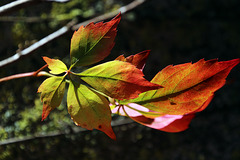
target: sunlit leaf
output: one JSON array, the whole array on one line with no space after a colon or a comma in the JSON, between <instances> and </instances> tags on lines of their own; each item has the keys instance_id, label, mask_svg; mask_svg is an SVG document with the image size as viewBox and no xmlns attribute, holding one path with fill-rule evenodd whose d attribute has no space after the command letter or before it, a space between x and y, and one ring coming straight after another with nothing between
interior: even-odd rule
<instances>
[{"instance_id":1,"label":"sunlit leaf","mask_svg":"<svg viewBox=\"0 0 240 160\"><path fill-rule=\"evenodd\" d=\"M137 103L152 110L157 112L162 113L162 115L170 114L175 115L184 115L195 111L202 108L201 107L209 98L213 96L214 92L220 88L225 84L225 79L233 67L239 63L240 59L238 59L227 61L219 62L216 60L212 60L206 61L202 59L196 63L188 63L174 66L170 65L165 68L156 75L151 82L164 86L160 89L150 91L143 93L137 98L130 101L136 103Z\"/></svg>"},{"instance_id":2,"label":"sunlit leaf","mask_svg":"<svg viewBox=\"0 0 240 160\"><path fill-rule=\"evenodd\" d=\"M189 123L191 122L192 118L194 118L194 114L184 115L170 115L158 116L153 118L145 117L150 115L150 114L154 115L154 112L151 111L143 106L137 104L131 103L127 105L117 106L116 108L112 109L112 113L118 114L123 116L127 116L131 118L133 120L141 124L151 128L168 132L179 132L184 130L188 128Z\"/></svg>"},{"instance_id":3,"label":"sunlit leaf","mask_svg":"<svg viewBox=\"0 0 240 160\"><path fill-rule=\"evenodd\" d=\"M132 103L125 105L117 105L112 109L112 113L118 114L123 116L127 116L131 118L133 120L141 124L151 128L167 132L178 132L186 130L194 117L196 112L199 112L206 108L211 101L213 97L212 95L198 110L196 110L193 112L186 115L171 115L165 114L167 115L162 115L157 112L152 111L145 107L138 104Z\"/></svg>"},{"instance_id":4,"label":"sunlit leaf","mask_svg":"<svg viewBox=\"0 0 240 160\"><path fill-rule=\"evenodd\" d=\"M68 70L65 64L61 61L57 59L51 59L47 57L43 57L44 61L48 64L48 68L50 69L50 73L55 74L60 74Z\"/></svg>"},{"instance_id":5,"label":"sunlit leaf","mask_svg":"<svg viewBox=\"0 0 240 160\"><path fill-rule=\"evenodd\" d=\"M97 90L113 98L120 99L120 100L124 99L128 99L135 98L141 93L150 90L160 88L161 86L151 83L142 77L144 76L142 72L133 65L129 63L120 61L111 61L106 63L98 65L87 70L77 75L81 77L81 79Z\"/></svg>"},{"instance_id":6,"label":"sunlit leaf","mask_svg":"<svg viewBox=\"0 0 240 160\"><path fill-rule=\"evenodd\" d=\"M67 96L67 99L68 111L76 125L80 126L89 130L96 129L97 129L106 133L110 138L115 139L116 139L116 137L112 129L111 124L111 112L109 107L109 103L106 98L96 92L81 84L79 85L73 84L70 80L69 88Z\"/></svg>"},{"instance_id":7,"label":"sunlit leaf","mask_svg":"<svg viewBox=\"0 0 240 160\"><path fill-rule=\"evenodd\" d=\"M82 26L74 33L72 38L71 41L71 51L70 49L71 63L73 65L77 65L84 66L92 64L98 62L102 60L109 55L111 50L115 44L114 40L116 36L117 32L116 28L121 19L121 15L120 14L110 21L105 23L101 22L95 24L93 23L88 24L86 27Z\"/></svg>"},{"instance_id":8,"label":"sunlit leaf","mask_svg":"<svg viewBox=\"0 0 240 160\"><path fill-rule=\"evenodd\" d=\"M48 116L51 111L60 105L64 94L65 88L65 84L64 77L50 77L43 82L38 89L38 92L41 92L41 100L43 103L43 107L42 120L43 120Z\"/></svg>"}]
</instances>

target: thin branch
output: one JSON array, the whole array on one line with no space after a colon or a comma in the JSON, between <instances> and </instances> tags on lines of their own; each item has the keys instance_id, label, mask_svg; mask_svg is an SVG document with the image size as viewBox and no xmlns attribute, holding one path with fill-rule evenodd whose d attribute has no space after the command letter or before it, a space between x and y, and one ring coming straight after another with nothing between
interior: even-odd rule
<instances>
[{"instance_id":1,"label":"thin branch","mask_svg":"<svg viewBox=\"0 0 240 160\"><path fill-rule=\"evenodd\" d=\"M7 22L23 22L30 23L34 23L39 22L37 23L42 22L48 20L48 21L52 20L52 18L48 18L36 17L18 17L6 16L2 16L4 17L0 17L0 21Z\"/></svg>"},{"instance_id":2,"label":"thin branch","mask_svg":"<svg viewBox=\"0 0 240 160\"><path fill-rule=\"evenodd\" d=\"M69 24L63 27L51 34L45 37L39 41L35 43L27 48L19 52L18 52L14 55L13 56L1 61L0 62L0 68L7 65L12 63L20 59L21 56L24 56L29 54L43 46L53 40L63 35L69 31L71 31L70 30L72 26L75 22L73 21L72 20Z\"/></svg>"},{"instance_id":3,"label":"thin branch","mask_svg":"<svg viewBox=\"0 0 240 160\"><path fill-rule=\"evenodd\" d=\"M37 4L41 2L57 2L64 3L70 1L68 0L17 0L0 7L0 15L4 15L9 13L20 9L30 5Z\"/></svg>"},{"instance_id":4,"label":"thin branch","mask_svg":"<svg viewBox=\"0 0 240 160\"><path fill-rule=\"evenodd\" d=\"M87 131L89 131L83 128L78 127L74 127L73 129L72 127L70 132L57 131L42 135L43 134L38 134L30 136L26 136L21 138L12 138L5 140L1 142L0 141L0 146L4 146L6 145L20 143L34 140L38 139L49 138L61 136L66 135L72 135L77 134L81 132ZM125 119L117 121L119 122L114 122L112 126L113 127L119 126L122 125L126 125L134 122L134 121L128 118Z\"/></svg>"},{"instance_id":5,"label":"thin branch","mask_svg":"<svg viewBox=\"0 0 240 160\"><path fill-rule=\"evenodd\" d=\"M76 30L82 25L86 25L91 22L93 22L102 21L110 18L116 15L120 12L123 14L135 8L141 4L145 2L145 0L135 0L129 4L109 13L104 14L91 19L75 25L76 21L72 21L67 25L58 30L44 38L39 41L35 43L29 47L19 52L18 52L14 55L13 56L1 61L0 62L0 68L7 65L12 63L15 62L20 59L21 56L29 55L30 54L34 51L38 49L44 45L61 36L72 30Z\"/></svg>"},{"instance_id":6,"label":"thin branch","mask_svg":"<svg viewBox=\"0 0 240 160\"><path fill-rule=\"evenodd\" d=\"M43 70L48 66L47 64L45 65L38 70L34 72L23 73L17 74L2 78L0 78L0 83L2 82L11 80L25 77L33 77L48 76L52 76L52 75L46 72L42 71Z\"/></svg>"},{"instance_id":7,"label":"thin branch","mask_svg":"<svg viewBox=\"0 0 240 160\"><path fill-rule=\"evenodd\" d=\"M93 22L102 21L110 18L115 16L116 15L117 15L120 11L122 15L123 14L130 11L131 10L135 8L145 2L145 0L136 0L132 2L127 5L120 8L114 11L107 13L91 19L86 21L73 26L72 28L73 30L77 30L81 25L86 25L91 22Z\"/></svg>"}]
</instances>

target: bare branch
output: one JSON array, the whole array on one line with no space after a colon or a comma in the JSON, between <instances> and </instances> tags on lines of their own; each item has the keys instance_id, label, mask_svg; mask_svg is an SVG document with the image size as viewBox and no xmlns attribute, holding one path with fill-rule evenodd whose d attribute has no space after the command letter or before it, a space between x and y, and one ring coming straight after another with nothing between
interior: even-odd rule
<instances>
[{"instance_id":1,"label":"bare branch","mask_svg":"<svg viewBox=\"0 0 240 160\"><path fill-rule=\"evenodd\" d=\"M0 146L2 146L12 144L20 143L29 141L37 139L48 138L61 136L66 135L70 135L77 134L81 132L87 131L89 131L83 128L78 127L74 127L73 129L72 127L70 132L57 131L48 133L48 134L41 135L37 134L36 135L28 136L20 138L13 138L5 140L1 142L0 141ZM112 126L114 127L122 125L126 125L134 122L133 121L132 119L126 118L127 119L120 120L116 122L116 121L114 122Z\"/></svg>"},{"instance_id":2,"label":"bare branch","mask_svg":"<svg viewBox=\"0 0 240 160\"><path fill-rule=\"evenodd\" d=\"M1 18L0 16L0 21L9 22L20 22L18 21L29 23L34 23L39 22L37 23L42 22L47 20L49 20L47 21L52 20L52 18L48 18L36 17L23 17L7 16L2 16Z\"/></svg>"},{"instance_id":3,"label":"bare branch","mask_svg":"<svg viewBox=\"0 0 240 160\"><path fill-rule=\"evenodd\" d=\"M75 25L73 25L77 22L72 21L72 22L51 34L46 37L35 43L29 47L19 52L18 52L14 55L13 56L1 61L0 62L0 68L7 65L12 63L15 62L20 59L21 56L29 55L30 54L34 51L38 49L44 45L59 37L72 30L77 30L81 25L85 25L91 22L93 22L102 21L110 18L116 15L120 12L123 14L135 8L144 2L146 1L144 0L135 0L129 4L109 13L104 14L91 19Z\"/></svg>"},{"instance_id":4,"label":"bare branch","mask_svg":"<svg viewBox=\"0 0 240 160\"><path fill-rule=\"evenodd\" d=\"M42 46L59 37L63 35L68 32L71 28L71 27L74 22L72 20L72 22L56 31L53 33L45 37L39 41L35 43L27 48L19 52L18 52L14 55L13 56L1 61L0 62L0 67L2 67L9 64L14 62L20 59L21 56L23 56L27 55L31 53L37 49L38 49Z\"/></svg>"},{"instance_id":5,"label":"bare branch","mask_svg":"<svg viewBox=\"0 0 240 160\"><path fill-rule=\"evenodd\" d=\"M29 5L37 4L41 2L57 2L64 3L62 2L67 2L70 0L18 0L13 2L12 2L5 5L1 7L0 8L0 15L4 15L14 11L17 10L18 10L25 7Z\"/></svg>"},{"instance_id":6,"label":"bare branch","mask_svg":"<svg viewBox=\"0 0 240 160\"><path fill-rule=\"evenodd\" d=\"M136 0L132 2L127 5L120 8L116 10L109 13L104 14L99 16L86 21L73 26L72 28L73 30L77 30L81 25L86 25L91 22L96 22L105 20L113 17L119 13L120 11L122 15L123 14L130 11L131 10L135 8L145 2L145 0Z\"/></svg>"}]
</instances>

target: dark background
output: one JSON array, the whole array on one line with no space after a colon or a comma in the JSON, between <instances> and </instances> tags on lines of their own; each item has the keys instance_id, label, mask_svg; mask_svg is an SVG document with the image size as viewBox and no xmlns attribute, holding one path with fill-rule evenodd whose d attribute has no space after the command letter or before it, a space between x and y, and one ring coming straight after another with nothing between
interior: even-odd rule
<instances>
[{"instance_id":1,"label":"dark background","mask_svg":"<svg viewBox=\"0 0 240 160\"><path fill-rule=\"evenodd\" d=\"M18 143L0 146L0 159L90 159L125 159L154 160L158 159L169 160L240 160L240 117L240 100L239 65L230 74L224 87L218 91L207 109L198 114L187 130L179 133L167 133L145 127L135 123L113 127L117 137L117 141L113 141L104 134L97 131L87 131L76 134L71 134L71 130L74 126L66 110L65 101L59 108L52 112L46 121L41 122L41 104L37 90L44 78L26 78L0 83L0 142L12 138L20 138L37 134L45 135L53 131L59 131L69 134L47 138L40 138ZM118 33L115 46L111 54L105 61L112 60L121 54L130 55L150 48L151 53L144 70L147 79L150 80L156 73L169 64L179 64L189 62L195 62L203 58L207 60L217 58L221 61L228 60L240 57L240 1L236 0L148 0L142 5L123 16L118 28ZM31 44L56 30L74 18L82 21L89 18L112 10L132 1L125 0L120 2L116 0L84 1L80 1L64 4L44 3L14 12L7 16L15 16L30 17L37 16L45 19L39 22L13 21L15 22L0 21L0 56L1 60L14 54L17 50L25 48ZM29 56L23 58L17 62L0 69L0 76L2 77L18 73L35 71L45 64L40 56L48 56L52 58L58 58L69 64L69 48L72 32L46 45ZM70 12L74 9L79 12L76 16ZM6 4L11 1L3 0L1 4Z\"/></svg>"}]
</instances>

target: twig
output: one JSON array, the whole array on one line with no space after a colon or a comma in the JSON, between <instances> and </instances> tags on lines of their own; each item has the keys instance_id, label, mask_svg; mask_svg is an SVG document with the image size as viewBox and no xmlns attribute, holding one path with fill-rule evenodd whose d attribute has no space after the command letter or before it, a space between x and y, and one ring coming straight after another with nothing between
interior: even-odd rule
<instances>
[{"instance_id":1,"label":"twig","mask_svg":"<svg viewBox=\"0 0 240 160\"><path fill-rule=\"evenodd\" d=\"M48 20L52 20L52 18L48 18L34 17L18 17L6 16L2 16L4 17L0 17L0 21L7 22L23 22L30 23L34 23L39 22L37 23L42 22Z\"/></svg>"},{"instance_id":2,"label":"twig","mask_svg":"<svg viewBox=\"0 0 240 160\"><path fill-rule=\"evenodd\" d=\"M58 2L62 3L70 1L68 0L18 0L13 2L12 2L0 7L0 15L4 15L16 10L18 10L27 6L28 5L37 4L41 2Z\"/></svg>"},{"instance_id":3,"label":"twig","mask_svg":"<svg viewBox=\"0 0 240 160\"><path fill-rule=\"evenodd\" d=\"M18 52L14 55L13 56L1 61L0 62L0 68L7 65L12 63L15 62L20 59L21 56L28 55L32 53L44 45L57 38L65 34L71 30L77 30L81 25L85 25L91 22L103 21L112 17L118 13L120 12L123 14L135 8L144 2L146 1L144 0L135 0L129 4L109 13L107 13L91 19L75 25L76 22L72 21L72 22L51 34L46 37L35 43L29 47L19 52Z\"/></svg>"},{"instance_id":4,"label":"twig","mask_svg":"<svg viewBox=\"0 0 240 160\"><path fill-rule=\"evenodd\" d=\"M32 53L37 49L38 49L42 46L59 37L63 35L69 31L73 23L75 23L73 20L72 22L56 31L53 33L45 37L39 41L35 43L27 48L19 52L18 52L14 55L13 56L1 61L0 62L0 67L2 67L14 62L18 60L22 56L28 55L28 54Z\"/></svg>"},{"instance_id":5,"label":"twig","mask_svg":"<svg viewBox=\"0 0 240 160\"><path fill-rule=\"evenodd\" d=\"M38 134L30 136L26 136L21 138L13 138L5 140L1 142L0 141L0 146L2 146L12 144L20 143L29 141L37 139L48 138L61 136L66 135L70 135L77 134L81 132L87 131L89 131L83 128L77 127L75 128L70 128L72 129L71 132L67 132L59 131L51 132L47 134L41 135ZM112 127L116 127L117 126L129 124L134 122L134 121L128 118L125 119L117 121L119 122L114 122L114 125L113 123Z\"/></svg>"},{"instance_id":6,"label":"twig","mask_svg":"<svg viewBox=\"0 0 240 160\"><path fill-rule=\"evenodd\" d=\"M52 76L48 73L41 70L45 69L48 65L47 64L45 65L38 70L34 72L23 73L17 74L2 78L0 78L0 83L6 81L10 80L15 79L26 77L33 77L48 76Z\"/></svg>"},{"instance_id":7,"label":"twig","mask_svg":"<svg viewBox=\"0 0 240 160\"><path fill-rule=\"evenodd\" d=\"M131 10L135 8L145 2L145 0L136 0L132 2L127 5L120 8L116 10L109 13L104 14L99 16L86 21L73 26L72 28L73 30L77 30L81 25L86 25L91 22L93 22L102 21L110 18L115 16L116 15L117 15L120 11L122 15L123 14L130 11Z\"/></svg>"}]
</instances>

